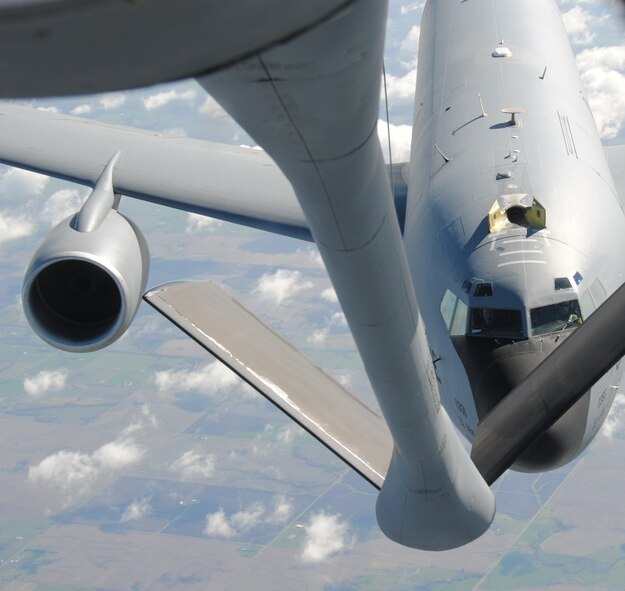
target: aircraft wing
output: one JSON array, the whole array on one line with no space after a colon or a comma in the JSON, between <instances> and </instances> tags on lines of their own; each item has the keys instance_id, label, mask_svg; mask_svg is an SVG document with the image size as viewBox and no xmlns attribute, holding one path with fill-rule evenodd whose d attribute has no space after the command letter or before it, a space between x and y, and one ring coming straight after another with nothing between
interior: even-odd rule
<instances>
[{"instance_id":1,"label":"aircraft wing","mask_svg":"<svg viewBox=\"0 0 625 591\"><path fill-rule=\"evenodd\" d=\"M220 288L209 282L181 282L165 285L149 291L144 297L146 301L231 369L375 486L381 489L393 449L393 440L384 419L355 397L290 344L285 341Z\"/></svg>"},{"instance_id":2,"label":"aircraft wing","mask_svg":"<svg viewBox=\"0 0 625 591\"><path fill-rule=\"evenodd\" d=\"M174 137L128 127L108 125L96 121L47 112L3 102L0 109L0 162L71 181L93 186L113 154L120 152L113 174L113 185L117 193L164 205L294 237L312 240L307 223L289 182L265 152L193 139Z\"/></svg>"},{"instance_id":3,"label":"aircraft wing","mask_svg":"<svg viewBox=\"0 0 625 591\"><path fill-rule=\"evenodd\" d=\"M622 207L625 207L625 145L615 145L613 146L605 146L604 151L609 167L613 177L620 201Z\"/></svg>"}]
</instances>

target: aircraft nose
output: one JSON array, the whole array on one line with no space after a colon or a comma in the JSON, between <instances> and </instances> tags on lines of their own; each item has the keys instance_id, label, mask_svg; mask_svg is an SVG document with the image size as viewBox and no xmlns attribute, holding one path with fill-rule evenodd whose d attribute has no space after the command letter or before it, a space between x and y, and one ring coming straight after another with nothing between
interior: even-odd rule
<instances>
[{"instance_id":1,"label":"aircraft nose","mask_svg":"<svg viewBox=\"0 0 625 591\"><path fill-rule=\"evenodd\" d=\"M503 344L499 340L474 337L466 337L462 347L456 347L467 370L471 384L479 418L483 419L498 403L518 385L568 336L565 334L543 335L525 340ZM549 470L565 465L575 457L580 449L586 428L590 398L590 392L588 392L576 403L520 456L512 467L517 470L527 472L537 472ZM529 416L521 415L513 419L520 421L531 420Z\"/></svg>"}]
</instances>

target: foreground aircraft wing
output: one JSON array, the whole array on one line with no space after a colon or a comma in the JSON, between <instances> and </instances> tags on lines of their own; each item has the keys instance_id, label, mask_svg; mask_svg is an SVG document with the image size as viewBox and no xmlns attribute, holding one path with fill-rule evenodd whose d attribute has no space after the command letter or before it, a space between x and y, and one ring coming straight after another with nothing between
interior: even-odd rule
<instances>
[{"instance_id":1,"label":"foreground aircraft wing","mask_svg":"<svg viewBox=\"0 0 625 591\"><path fill-rule=\"evenodd\" d=\"M613 146L605 146L604 151L609 167L612 174L621 205L621 207L625 207L625 145L615 145Z\"/></svg>"},{"instance_id":2,"label":"foreground aircraft wing","mask_svg":"<svg viewBox=\"0 0 625 591\"><path fill-rule=\"evenodd\" d=\"M393 442L385 421L291 345L280 337L220 288L210 282L182 282L162 286L148 292L144 299L299 424L375 486L381 488L393 450Z\"/></svg>"},{"instance_id":3,"label":"foreground aircraft wing","mask_svg":"<svg viewBox=\"0 0 625 591\"><path fill-rule=\"evenodd\" d=\"M71 181L93 186L112 157L120 152L113 173L113 184L117 193L192 212L311 241L307 223L290 184L279 169L264 152L193 139L167 136L158 133L41 111L8 103L0 104L0 162Z\"/></svg>"}]
</instances>

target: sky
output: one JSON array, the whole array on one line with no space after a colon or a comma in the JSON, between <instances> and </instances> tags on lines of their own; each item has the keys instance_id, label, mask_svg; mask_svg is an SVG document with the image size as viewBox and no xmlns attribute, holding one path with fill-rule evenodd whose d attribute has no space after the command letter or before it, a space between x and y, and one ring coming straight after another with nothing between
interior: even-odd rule
<instances>
[{"instance_id":1,"label":"sky","mask_svg":"<svg viewBox=\"0 0 625 591\"><path fill-rule=\"evenodd\" d=\"M20 532L0 541L0 577L4 586L21 583L32 589L196 588L233 588L252 581L260 587L330 589L393 588L499 588L514 574L517 588L543 588L553 573L545 564L564 556L591 561L581 575L563 563L558 569L582 588L598 588L620 574L603 562L622 560L625 524L611 513L619 499L605 497L604 489L622 491L617 461L622 456L625 397L620 395L597 443L576 464L545 478L508 475L497 485L500 515L489 535L462 551L432 555L407 550L385 540L375 526L373 492L329 454L144 305L127 335L106 351L85 357L54 352L32 336L20 308L20 278L31 254L52 226L79 208L89 190L38 175L4 168L0 170L0 246L5 262L1 327L3 397L0 406L4 450L0 465L6 488L0 495L0 523L7 532L19 521ZM368 403L374 403L337 300L314 246L179 212L124 200L122 207L143 228L153 253L149 286L188 276L216 281ZM26 101L35 107L183 136L254 147L253 142L193 80L149 88L94 96ZM625 139L625 27L615 6L598 0L559 3L601 138L608 145ZM385 63L393 161L408 161L422 2L391 1ZM382 106L378 130L386 154L388 143L385 111ZM591 503L600 498L600 511Z\"/></svg>"}]
</instances>

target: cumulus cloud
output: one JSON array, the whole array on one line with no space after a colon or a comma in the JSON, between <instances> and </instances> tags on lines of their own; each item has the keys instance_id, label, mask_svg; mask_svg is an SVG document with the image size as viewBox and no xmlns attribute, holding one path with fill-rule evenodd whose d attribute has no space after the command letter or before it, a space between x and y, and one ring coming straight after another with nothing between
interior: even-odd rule
<instances>
[{"instance_id":1,"label":"cumulus cloud","mask_svg":"<svg viewBox=\"0 0 625 591\"><path fill-rule=\"evenodd\" d=\"M337 312L331 315L330 323L332 326L339 327L343 328L348 326L344 312Z\"/></svg>"},{"instance_id":2,"label":"cumulus cloud","mask_svg":"<svg viewBox=\"0 0 625 591\"><path fill-rule=\"evenodd\" d=\"M0 178L0 192L11 197L36 196L42 193L50 180L50 177L40 174L16 168L9 168Z\"/></svg>"},{"instance_id":3,"label":"cumulus cloud","mask_svg":"<svg viewBox=\"0 0 625 591\"><path fill-rule=\"evenodd\" d=\"M70 114L78 116L87 114L91 113L92 109L92 107L88 104L82 104L77 106L69 112L71 113Z\"/></svg>"},{"instance_id":4,"label":"cumulus cloud","mask_svg":"<svg viewBox=\"0 0 625 591\"><path fill-rule=\"evenodd\" d=\"M280 269L273 273L269 273L264 275L260 278L254 291L259 294L262 298L271 301L277 305L281 303L286 299L293 296L303 290L309 289L313 286L311 282L303 280L302 275L299 271Z\"/></svg>"},{"instance_id":5,"label":"cumulus cloud","mask_svg":"<svg viewBox=\"0 0 625 591\"><path fill-rule=\"evenodd\" d=\"M230 525L223 509L221 509L214 513L206 515L206 524L203 533L207 536L214 537L231 538L236 535L235 529Z\"/></svg>"},{"instance_id":6,"label":"cumulus cloud","mask_svg":"<svg viewBox=\"0 0 625 591\"><path fill-rule=\"evenodd\" d=\"M214 119L228 119L229 117L227 113L219 104L215 99L210 96L208 96L198 110L200 114L206 115Z\"/></svg>"},{"instance_id":7,"label":"cumulus cloud","mask_svg":"<svg viewBox=\"0 0 625 591\"><path fill-rule=\"evenodd\" d=\"M66 386L68 374L67 369L59 369L57 370L44 370L40 372L33 377L29 377L25 378L23 385L25 392L30 396L34 398L40 398L46 395L48 392L62 390Z\"/></svg>"},{"instance_id":8,"label":"cumulus cloud","mask_svg":"<svg viewBox=\"0 0 625 591\"><path fill-rule=\"evenodd\" d=\"M324 343L329 335L329 328L325 328L319 329L314 330L312 334L308 338L308 342L313 345L320 345Z\"/></svg>"},{"instance_id":9,"label":"cumulus cloud","mask_svg":"<svg viewBox=\"0 0 625 591\"><path fill-rule=\"evenodd\" d=\"M335 291L332 287L325 289L321 294L322 299L332 303L338 303L338 297Z\"/></svg>"},{"instance_id":10,"label":"cumulus cloud","mask_svg":"<svg viewBox=\"0 0 625 591\"><path fill-rule=\"evenodd\" d=\"M143 104L146 110L150 111L161 108L172 102L178 101L189 102L195 98L196 94L194 90L181 91L174 89L151 95L143 99Z\"/></svg>"},{"instance_id":11,"label":"cumulus cloud","mask_svg":"<svg viewBox=\"0 0 625 591\"><path fill-rule=\"evenodd\" d=\"M412 135L412 126L403 124L399 125L390 124L391 153L394 163L403 162L408 162L410 158ZM378 120L377 131L384 157L388 161L388 149L389 129L385 120Z\"/></svg>"},{"instance_id":12,"label":"cumulus cloud","mask_svg":"<svg viewBox=\"0 0 625 591\"><path fill-rule=\"evenodd\" d=\"M402 65L411 71L417 67L417 59L420 35L420 26L414 25L410 30L406 37L402 41L400 45L400 52L403 58L402 61ZM416 77L415 79L415 86L416 84Z\"/></svg>"},{"instance_id":13,"label":"cumulus cloud","mask_svg":"<svg viewBox=\"0 0 625 591\"><path fill-rule=\"evenodd\" d=\"M400 6L400 15L406 15L412 12L416 12L423 9L425 4L424 2L412 2L405 5Z\"/></svg>"},{"instance_id":14,"label":"cumulus cloud","mask_svg":"<svg viewBox=\"0 0 625 591\"><path fill-rule=\"evenodd\" d=\"M48 106L46 107L40 106L36 108L38 109L37 110L45 112L48 112L57 114L59 113L59 109L55 106Z\"/></svg>"},{"instance_id":15,"label":"cumulus cloud","mask_svg":"<svg viewBox=\"0 0 625 591\"><path fill-rule=\"evenodd\" d=\"M31 482L51 485L67 495L67 503L71 502L76 497L84 494L95 480L105 473L126 468L139 462L144 454L144 450L137 445L132 438L119 438L100 447L91 454L78 451L72 451L62 450L44 458L38 465L29 467L28 478Z\"/></svg>"},{"instance_id":16,"label":"cumulus cloud","mask_svg":"<svg viewBox=\"0 0 625 591\"><path fill-rule=\"evenodd\" d=\"M575 6L561 15L567 32L572 43L576 45L589 45L594 41L595 35L592 29L595 19L591 14L579 6Z\"/></svg>"},{"instance_id":17,"label":"cumulus cloud","mask_svg":"<svg viewBox=\"0 0 625 591\"><path fill-rule=\"evenodd\" d=\"M192 233L204 230L212 230L222 225L221 220L193 213L187 213L187 224L185 230L186 233Z\"/></svg>"},{"instance_id":18,"label":"cumulus cloud","mask_svg":"<svg viewBox=\"0 0 625 591\"><path fill-rule=\"evenodd\" d=\"M615 434L623 432L625 425L625 394L618 393L613 402L612 407L601 429L601 433L604 437L613 438Z\"/></svg>"},{"instance_id":19,"label":"cumulus cloud","mask_svg":"<svg viewBox=\"0 0 625 591\"><path fill-rule=\"evenodd\" d=\"M386 77L386 81L388 100L390 105L413 105L416 87L417 71L416 66L402 76L395 76L387 72ZM384 101L384 87L381 90L382 93L381 100Z\"/></svg>"},{"instance_id":20,"label":"cumulus cloud","mask_svg":"<svg viewBox=\"0 0 625 591\"><path fill-rule=\"evenodd\" d=\"M625 46L615 46L611 47L597 47L584 50L577 55L577 64L588 96L588 100L601 138L606 139L614 138L623 127L623 123L625 119Z\"/></svg>"},{"instance_id":21,"label":"cumulus cloud","mask_svg":"<svg viewBox=\"0 0 625 591\"><path fill-rule=\"evenodd\" d=\"M110 110L121 107L125 104L126 100L126 95L119 93L109 93L101 97L99 102L101 106L104 110Z\"/></svg>"},{"instance_id":22,"label":"cumulus cloud","mask_svg":"<svg viewBox=\"0 0 625 591\"><path fill-rule=\"evenodd\" d=\"M206 515L206 524L204 530L204 535L215 537L231 538L248 531L260 525L280 525L286 523L294 512L293 502L284 495L278 495L273 502L273 506L269 509L261 502L254 502L244 509L237 511L229 517L221 507L217 512Z\"/></svg>"},{"instance_id":23,"label":"cumulus cloud","mask_svg":"<svg viewBox=\"0 0 625 591\"><path fill-rule=\"evenodd\" d=\"M154 377L155 383L159 391L173 390L180 391L198 391L209 394L217 390L230 388L238 383L238 377L233 372L220 362L214 361L197 370L168 370L156 372Z\"/></svg>"},{"instance_id":24,"label":"cumulus cloud","mask_svg":"<svg viewBox=\"0 0 625 591\"><path fill-rule=\"evenodd\" d=\"M0 212L0 245L5 242L25 237L31 235L35 230L35 224L28 216L24 215L13 216L4 212Z\"/></svg>"},{"instance_id":25,"label":"cumulus cloud","mask_svg":"<svg viewBox=\"0 0 625 591\"><path fill-rule=\"evenodd\" d=\"M147 497L133 501L125 510L120 519L121 524L142 519L151 514L152 510L149 497Z\"/></svg>"},{"instance_id":26,"label":"cumulus cloud","mask_svg":"<svg viewBox=\"0 0 625 591\"><path fill-rule=\"evenodd\" d=\"M213 475L215 471L215 460L212 454L205 455L193 450L189 450L171 464L170 469L175 472L179 473L182 480L191 480L207 478Z\"/></svg>"},{"instance_id":27,"label":"cumulus cloud","mask_svg":"<svg viewBox=\"0 0 625 591\"><path fill-rule=\"evenodd\" d=\"M303 548L301 557L304 562L311 563L318 563L326 560L336 553L343 551L353 546L354 539L349 536L348 527L348 523L340 518L340 514L330 515L322 511L311 516L309 522L305 527L306 539Z\"/></svg>"},{"instance_id":28,"label":"cumulus cloud","mask_svg":"<svg viewBox=\"0 0 625 591\"><path fill-rule=\"evenodd\" d=\"M41 219L44 220L52 226L56 226L61 221L70 215L79 211L86 196L86 190L72 189L62 189L54 193L46 200L41 213Z\"/></svg>"}]
</instances>

